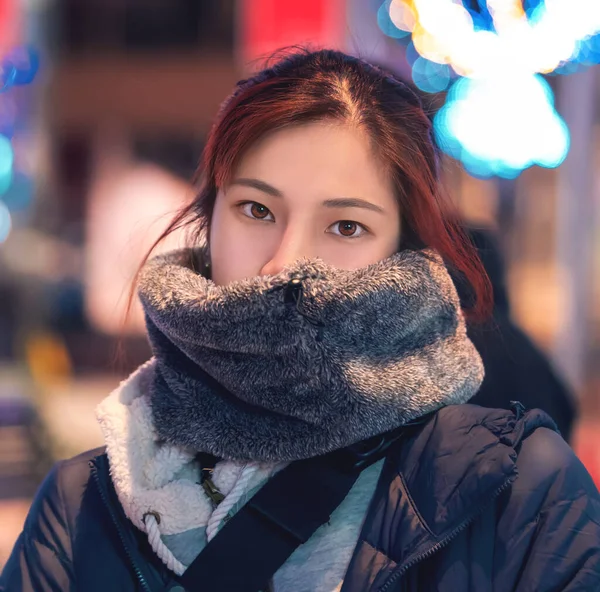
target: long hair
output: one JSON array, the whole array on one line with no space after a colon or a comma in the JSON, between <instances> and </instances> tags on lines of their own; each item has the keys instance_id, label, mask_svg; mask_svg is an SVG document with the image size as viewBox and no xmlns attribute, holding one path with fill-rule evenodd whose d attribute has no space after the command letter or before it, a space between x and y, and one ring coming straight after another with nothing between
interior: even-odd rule
<instances>
[{"instance_id":1,"label":"long hair","mask_svg":"<svg viewBox=\"0 0 600 592\"><path fill-rule=\"evenodd\" d=\"M489 281L475 250L462 231L457 213L442 188L439 178L438 154L433 140L431 123L424 111L419 98L407 85L385 71L358 58L333 50L312 51L295 49L268 64L266 68L249 78L238 82L233 92L223 103L208 137L196 178L198 191L194 199L181 209L144 259L143 265L157 245L176 229L191 228L194 239L203 232L210 235L210 223L218 190L226 184L246 150L265 134L274 130L324 120L331 120L358 126L369 134L372 148L392 179L402 218L402 246L430 246L440 254L451 271L471 286L473 297L465 313L469 318L481 320L490 315L492 304Z\"/></svg>"}]
</instances>

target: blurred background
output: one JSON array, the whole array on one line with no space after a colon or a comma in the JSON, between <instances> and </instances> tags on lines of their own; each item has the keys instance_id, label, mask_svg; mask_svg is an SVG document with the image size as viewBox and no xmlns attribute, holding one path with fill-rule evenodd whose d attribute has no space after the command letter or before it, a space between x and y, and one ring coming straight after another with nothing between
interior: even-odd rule
<instances>
[{"instance_id":1,"label":"blurred background","mask_svg":"<svg viewBox=\"0 0 600 592\"><path fill-rule=\"evenodd\" d=\"M281 47L296 44L339 48L385 66L417 87L433 119L437 142L445 154L444 177L468 224L493 230L504 258L511 317L546 355L571 394L579 412L571 443L592 474L600 483L600 148L600 3L595 0L285 0L0 0L0 566L10 551L39 481L54 461L103 444L94 417L94 407L135 367L149 356L139 308L124 322L125 309L136 265L178 207L193 195L192 178L213 116L235 82L260 64L258 59ZM181 243L183 237L174 235L164 249ZM119 342L124 355L115 356Z\"/></svg>"}]
</instances>

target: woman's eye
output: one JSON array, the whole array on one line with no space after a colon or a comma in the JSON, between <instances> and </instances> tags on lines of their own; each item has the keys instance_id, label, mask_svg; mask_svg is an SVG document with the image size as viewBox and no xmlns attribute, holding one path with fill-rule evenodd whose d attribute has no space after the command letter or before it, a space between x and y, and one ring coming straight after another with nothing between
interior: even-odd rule
<instances>
[{"instance_id":1,"label":"woman's eye","mask_svg":"<svg viewBox=\"0 0 600 592\"><path fill-rule=\"evenodd\" d=\"M265 206L257 202L246 202L238 205L244 215L248 216L247 217L259 220L266 220L270 221L274 220L273 216L269 209Z\"/></svg>"},{"instance_id":2,"label":"woman's eye","mask_svg":"<svg viewBox=\"0 0 600 592\"><path fill-rule=\"evenodd\" d=\"M366 228L360 224L352 221L340 221L335 223L329 227L328 231L339 236L347 238L357 238L367 232Z\"/></svg>"}]
</instances>

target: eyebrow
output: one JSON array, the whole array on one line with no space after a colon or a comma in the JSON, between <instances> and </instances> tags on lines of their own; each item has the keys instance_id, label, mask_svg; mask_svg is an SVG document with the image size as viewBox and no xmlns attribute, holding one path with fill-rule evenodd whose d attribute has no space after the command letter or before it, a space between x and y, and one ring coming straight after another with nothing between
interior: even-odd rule
<instances>
[{"instance_id":1,"label":"eyebrow","mask_svg":"<svg viewBox=\"0 0 600 592\"><path fill-rule=\"evenodd\" d=\"M379 213L384 214L385 212L383 208L366 200L358 198L350 198L343 197L339 198L333 198L325 200L322 204L327 208L359 208L373 211ZM231 185L242 186L252 188L277 198L283 197L283 193L278 189L263 181L257 179L247 178L239 178L232 181Z\"/></svg>"},{"instance_id":2,"label":"eyebrow","mask_svg":"<svg viewBox=\"0 0 600 592\"><path fill-rule=\"evenodd\" d=\"M274 187L263 181L257 179L245 178L239 178L232 181L231 185L243 186L255 189L268 194L274 197L283 197L283 193Z\"/></svg>"},{"instance_id":3,"label":"eyebrow","mask_svg":"<svg viewBox=\"0 0 600 592\"><path fill-rule=\"evenodd\" d=\"M386 212L381 207L368 201L358 198L337 198L333 199L324 200L323 205L328 208L360 208L374 211L382 214Z\"/></svg>"}]
</instances>

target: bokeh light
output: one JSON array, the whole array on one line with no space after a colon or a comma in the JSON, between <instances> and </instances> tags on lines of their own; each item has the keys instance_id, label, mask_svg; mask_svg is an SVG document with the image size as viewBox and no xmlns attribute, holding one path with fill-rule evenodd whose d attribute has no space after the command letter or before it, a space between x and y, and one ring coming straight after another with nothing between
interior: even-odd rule
<instances>
[{"instance_id":1,"label":"bokeh light","mask_svg":"<svg viewBox=\"0 0 600 592\"><path fill-rule=\"evenodd\" d=\"M0 195L6 192L10 185L12 180L14 156L13 149L10 141L6 136L0 135Z\"/></svg>"},{"instance_id":2,"label":"bokeh light","mask_svg":"<svg viewBox=\"0 0 600 592\"><path fill-rule=\"evenodd\" d=\"M4 93L13 86L18 85L27 85L32 83L39 69L39 57L34 48L27 46L14 48L9 52L3 55L0 65L0 93Z\"/></svg>"},{"instance_id":3,"label":"bokeh light","mask_svg":"<svg viewBox=\"0 0 600 592\"><path fill-rule=\"evenodd\" d=\"M463 78L454 83L443 108L439 111L434 120L434 127L437 140L444 150L464 163L466 169L478 176L498 175L508 177L515 176L524 169L535 164L545 167L556 167L565 159L569 145L569 135L566 125L554 109L548 84L539 76L532 77L480 80Z\"/></svg>"},{"instance_id":4,"label":"bokeh light","mask_svg":"<svg viewBox=\"0 0 600 592\"><path fill-rule=\"evenodd\" d=\"M405 56L408 64L412 67L415 62L420 56L414 45L411 40L407 45L405 51Z\"/></svg>"},{"instance_id":5,"label":"bokeh light","mask_svg":"<svg viewBox=\"0 0 600 592\"><path fill-rule=\"evenodd\" d=\"M15 171L13 174L10 186L2 196L3 201L13 213L26 211L32 205L34 197L34 181L31 176Z\"/></svg>"},{"instance_id":6,"label":"bokeh light","mask_svg":"<svg viewBox=\"0 0 600 592\"><path fill-rule=\"evenodd\" d=\"M414 8L410 3L399 0L392 0L389 6L389 16L394 26L402 31L409 33L413 30L416 23L416 16Z\"/></svg>"},{"instance_id":7,"label":"bokeh light","mask_svg":"<svg viewBox=\"0 0 600 592\"><path fill-rule=\"evenodd\" d=\"M435 93L448 89L455 74L464 78L452 86L442 109L435 119L436 138L444 150L461 161L468 170L479 176L499 175L511 178L529 166L557 167L564 159L570 145L567 126L554 109L554 99L551 89L539 74L568 75L600 62L600 0L478 0L468 3L457 0L391 0L381 4L379 21L397 32L391 36L401 37L404 31L412 35L405 51L415 85L424 92Z\"/></svg>"},{"instance_id":8,"label":"bokeh light","mask_svg":"<svg viewBox=\"0 0 600 592\"><path fill-rule=\"evenodd\" d=\"M450 64L456 70L470 76L486 76L501 63L510 68L535 73L549 73L565 62L570 61L582 50L580 42L595 37L600 30L600 2L596 0L537 0L524 3L520 0L478 0L478 11L471 4L468 8L455 0L385 0L379 9L378 21L385 34L399 38L410 32L415 46L421 55L431 61Z\"/></svg>"},{"instance_id":9,"label":"bokeh light","mask_svg":"<svg viewBox=\"0 0 600 592\"><path fill-rule=\"evenodd\" d=\"M6 91L10 88L16 83L17 71L14 65L9 62L5 62L0 65L0 93Z\"/></svg>"},{"instance_id":10,"label":"bokeh light","mask_svg":"<svg viewBox=\"0 0 600 592\"><path fill-rule=\"evenodd\" d=\"M20 47L15 49L6 56L5 60L12 64L16 68L16 73L14 82L18 85L26 85L32 83L39 69L39 58L37 52L31 47Z\"/></svg>"},{"instance_id":11,"label":"bokeh light","mask_svg":"<svg viewBox=\"0 0 600 592\"><path fill-rule=\"evenodd\" d=\"M5 242L9 235L12 227L12 223L11 216L10 212L7 206L0 200L0 243Z\"/></svg>"},{"instance_id":12,"label":"bokeh light","mask_svg":"<svg viewBox=\"0 0 600 592\"><path fill-rule=\"evenodd\" d=\"M400 39L410 35L410 31L398 28L392 19L391 14L391 7L392 3L395 3L395 0L385 0L377 12L377 18L378 26L385 35L392 38Z\"/></svg>"},{"instance_id":13,"label":"bokeh light","mask_svg":"<svg viewBox=\"0 0 600 592\"><path fill-rule=\"evenodd\" d=\"M429 93L436 93L445 90L449 85L451 78L451 74L449 66L442 64L437 64L419 56L415 61L412 67L412 77L416 86L423 91Z\"/></svg>"}]
</instances>

